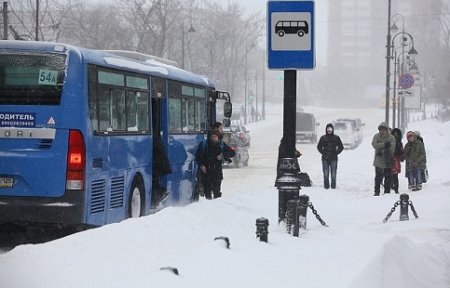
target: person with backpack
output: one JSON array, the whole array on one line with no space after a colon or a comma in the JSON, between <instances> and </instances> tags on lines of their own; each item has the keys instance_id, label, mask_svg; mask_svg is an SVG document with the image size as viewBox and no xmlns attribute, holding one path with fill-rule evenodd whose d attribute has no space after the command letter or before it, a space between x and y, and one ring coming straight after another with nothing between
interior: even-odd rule
<instances>
[{"instance_id":1,"label":"person with backpack","mask_svg":"<svg viewBox=\"0 0 450 288\"><path fill-rule=\"evenodd\" d=\"M202 174L202 178L204 190L203 192L206 199L218 198L222 196L221 189L221 183L223 179L223 170L222 172L223 161L227 161L235 156L235 152L226 144L220 140L220 133L216 128L208 133L208 136L206 140L200 143L195 156L196 161L199 167L200 173Z\"/></svg>"}]
</instances>

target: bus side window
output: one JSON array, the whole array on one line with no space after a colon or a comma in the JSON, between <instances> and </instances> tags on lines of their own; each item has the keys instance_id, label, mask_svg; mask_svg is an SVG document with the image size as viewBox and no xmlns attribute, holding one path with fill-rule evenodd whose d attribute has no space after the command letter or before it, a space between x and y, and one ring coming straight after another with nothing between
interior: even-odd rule
<instances>
[{"instance_id":1,"label":"bus side window","mask_svg":"<svg viewBox=\"0 0 450 288\"><path fill-rule=\"evenodd\" d=\"M110 116L110 93L109 89L99 89L98 96L97 94L98 100L98 106L99 114L98 118L99 122L99 129L101 132L108 131L111 126L110 121L111 117Z\"/></svg>"},{"instance_id":2,"label":"bus side window","mask_svg":"<svg viewBox=\"0 0 450 288\"><path fill-rule=\"evenodd\" d=\"M112 117L111 122L113 131L119 130L120 131L124 131L126 127L126 121L125 117L126 113L125 102L125 91L123 90L116 89L112 90L111 113Z\"/></svg>"},{"instance_id":3,"label":"bus side window","mask_svg":"<svg viewBox=\"0 0 450 288\"><path fill-rule=\"evenodd\" d=\"M143 131L148 130L148 103L147 105L148 99L148 94L140 92L128 92L126 102L127 110L127 131Z\"/></svg>"}]
</instances>

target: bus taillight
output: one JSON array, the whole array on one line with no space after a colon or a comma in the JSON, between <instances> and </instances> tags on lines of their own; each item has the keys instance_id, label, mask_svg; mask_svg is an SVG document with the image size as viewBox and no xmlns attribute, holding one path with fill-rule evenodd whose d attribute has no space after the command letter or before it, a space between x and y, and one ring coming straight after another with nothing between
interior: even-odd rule
<instances>
[{"instance_id":1,"label":"bus taillight","mask_svg":"<svg viewBox=\"0 0 450 288\"><path fill-rule=\"evenodd\" d=\"M85 148L83 136L79 130L69 130L69 141L67 159L66 185L66 189L71 190L84 190L85 166Z\"/></svg>"}]
</instances>

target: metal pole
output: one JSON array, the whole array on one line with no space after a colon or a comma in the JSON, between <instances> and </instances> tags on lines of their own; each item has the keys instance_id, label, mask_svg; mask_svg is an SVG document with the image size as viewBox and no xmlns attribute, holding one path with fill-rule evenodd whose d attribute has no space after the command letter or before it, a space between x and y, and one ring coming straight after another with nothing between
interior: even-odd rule
<instances>
[{"instance_id":1,"label":"metal pole","mask_svg":"<svg viewBox=\"0 0 450 288\"><path fill-rule=\"evenodd\" d=\"M182 51L181 68L184 69L185 69L185 30L184 23L183 21L182 28L182 43L181 41L182 47Z\"/></svg>"},{"instance_id":2,"label":"metal pole","mask_svg":"<svg viewBox=\"0 0 450 288\"><path fill-rule=\"evenodd\" d=\"M248 97L247 93L248 95L248 82L247 78L248 70L248 49L247 44L246 42L245 49L245 72L244 79L245 83L244 92L244 124L247 124L247 113Z\"/></svg>"},{"instance_id":3,"label":"metal pole","mask_svg":"<svg viewBox=\"0 0 450 288\"><path fill-rule=\"evenodd\" d=\"M394 52L394 81L393 86L394 84L393 91L393 98L392 117L393 121L392 124L392 128L395 128L396 126L396 103L397 99L396 95L397 81L397 58L396 60L397 54L395 50Z\"/></svg>"},{"instance_id":4,"label":"metal pole","mask_svg":"<svg viewBox=\"0 0 450 288\"><path fill-rule=\"evenodd\" d=\"M262 74L262 120L265 120L265 99L266 95L265 84L265 73L266 65L265 60L266 62L265 52L262 53L264 53L263 58L263 62L262 60L263 65Z\"/></svg>"},{"instance_id":5,"label":"metal pole","mask_svg":"<svg viewBox=\"0 0 450 288\"><path fill-rule=\"evenodd\" d=\"M255 73L255 115L256 113L255 117L256 117L253 121L257 122L259 121L258 118L258 75L259 74Z\"/></svg>"},{"instance_id":6,"label":"metal pole","mask_svg":"<svg viewBox=\"0 0 450 288\"><path fill-rule=\"evenodd\" d=\"M391 45L390 46L391 39L391 35L390 31L391 21L391 0L388 0L388 18L387 33L386 54L386 89L385 94L386 92L385 105L385 121L389 126L389 116L390 88L390 75Z\"/></svg>"},{"instance_id":7,"label":"metal pole","mask_svg":"<svg viewBox=\"0 0 450 288\"><path fill-rule=\"evenodd\" d=\"M2 12L3 16L3 40L7 40L8 38L9 31L8 30L8 3L9 2L5 1L3 3L3 8Z\"/></svg>"},{"instance_id":8,"label":"metal pole","mask_svg":"<svg viewBox=\"0 0 450 288\"><path fill-rule=\"evenodd\" d=\"M295 158L295 150L296 122L292 120L296 118L296 102L297 94L296 96L297 84L297 70L284 70L284 98L283 121L283 138L286 146L283 148L286 150L282 152L284 156L279 158Z\"/></svg>"},{"instance_id":9,"label":"metal pole","mask_svg":"<svg viewBox=\"0 0 450 288\"><path fill-rule=\"evenodd\" d=\"M39 41L39 0L36 0L36 20L35 27L36 25L35 32L35 41Z\"/></svg>"},{"instance_id":10,"label":"metal pole","mask_svg":"<svg viewBox=\"0 0 450 288\"><path fill-rule=\"evenodd\" d=\"M278 154L278 161L276 185L279 191L278 211L279 223L285 220L286 207L288 201L299 196L300 184L300 180L298 177L299 167L297 159L295 156L295 138L296 122L291 120L296 118L296 70L284 70L284 85L283 130L283 137L280 144Z\"/></svg>"}]
</instances>

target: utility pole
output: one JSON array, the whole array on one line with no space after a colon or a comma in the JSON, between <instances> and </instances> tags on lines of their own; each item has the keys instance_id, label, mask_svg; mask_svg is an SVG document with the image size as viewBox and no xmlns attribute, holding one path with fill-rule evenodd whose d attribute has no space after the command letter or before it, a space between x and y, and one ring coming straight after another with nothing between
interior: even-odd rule
<instances>
[{"instance_id":1,"label":"utility pole","mask_svg":"<svg viewBox=\"0 0 450 288\"><path fill-rule=\"evenodd\" d=\"M7 40L8 38L8 3L9 2L5 1L3 3L2 16L3 14L3 40Z\"/></svg>"}]
</instances>

